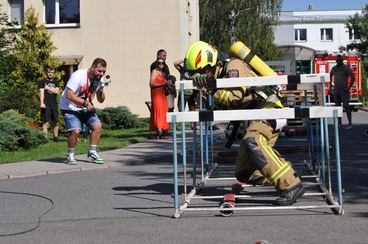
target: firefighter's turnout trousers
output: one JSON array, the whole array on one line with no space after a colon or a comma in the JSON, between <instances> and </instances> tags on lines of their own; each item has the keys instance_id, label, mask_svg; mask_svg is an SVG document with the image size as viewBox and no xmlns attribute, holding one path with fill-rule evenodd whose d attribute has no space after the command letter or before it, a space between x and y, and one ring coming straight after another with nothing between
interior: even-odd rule
<instances>
[{"instance_id":1,"label":"firefighter's turnout trousers","mask_svg":"<svg viewBox=\"0 0 368 244\"><path fill-rule=\"evenodd\" d=\"M265 177L280 191L290 188L300 183L300 179L295 174L290 162L286 161L273 147L279 135L279 131L274 131L273 127L265 120L256 120L250 122L244 137L241 142L237 157L236 166L236 176L237 180L247 183L252 174L257 170ZM215 99L231 109L243 109L252 108L257 101L257 108L272 108L283 107L273 90L265 88L257 91L255 96L246 86L241 88L221 89L215 90L212 94ZM232 59L222 67L218 67L215 77L247 77L252 76L250 68L242 60L236 59Z\"/></svg>"},{"instance_id":2,"label":"firefighter's turnout trousers","mask_svg":"<svg viewBox=\"0 0 368 244\"><path fill-rule=\"evenodd\" d=\"M275 131L267 121L263 120L255 120L250 123L247 129L244 137L241 142L237 157L235 175L238 180L246 183L252 175L257 169L275 186L276 190L281 191L292 187L300 183L300 179L296 175L290 163L284 158L273 148L279 135L279 131Z\"/></svg>"}]
</instances>

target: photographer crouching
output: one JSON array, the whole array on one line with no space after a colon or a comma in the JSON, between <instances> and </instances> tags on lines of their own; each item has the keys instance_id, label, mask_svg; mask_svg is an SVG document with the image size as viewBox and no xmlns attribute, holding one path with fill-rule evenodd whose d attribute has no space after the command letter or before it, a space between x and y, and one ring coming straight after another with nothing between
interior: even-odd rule
<instances>
[{"instance_id":1,"label":"photographer crouching","mask_svg":"<svg viewBox=\"0 0 368 244\"><path fill-rule=\"evenodd\" d=\"M69 79L61 96L60 101L60 109L65 121L67 130L69 134L67 145L68 147L68 151L66 159L66 163L70 165L75 165L77 162L74 155L75 148L82 128L82 123L88 126L91 130L90 141L90 148L87 155L93 163L103 164L104 162L97 153L97 147L100 137L102 125L97 115L92 101L96 95L98 103L103 103L105 99L105 94L103 89L109 82L109 76L104 77L106 70L107 64L105 60L101 58L96 58L88 69L81 69L74 72Z\"/></svg>"}]
</instances>

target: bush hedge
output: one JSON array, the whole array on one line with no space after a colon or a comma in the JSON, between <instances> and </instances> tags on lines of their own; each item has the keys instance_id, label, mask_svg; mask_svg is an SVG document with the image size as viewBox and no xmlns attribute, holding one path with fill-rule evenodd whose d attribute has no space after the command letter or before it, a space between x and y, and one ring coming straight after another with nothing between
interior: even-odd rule
<instances>
[{"instance_id":1,"label":"bush hedge","mask_svg":"<svg viewBox=\"0 0 368 244\"><path fill-rule=\"evenodd\" d=\"M138 116L130 112L130 111L127 107L123 106L118 106L120 107L108 107L103 109L99 109L98 108L97 113L103 125L103 128L108 129L114 130L118 129L139 128L141 128L147 126L147 123L142 119L138 118Z\"/></svg>"},{"instance_id":2,"label":"bush hedge","mask_svg":"<svg viewBox=\"0 0 368 244\"><path fill-rule=\"evenodd\" d=\"M22 149L26 149L37 146L44 143L47 143L47 140L43 134L44 133L40 130L27 125L27 123L31 123L32 119L28 118L21 114L13 110L9 110L0 114L0 151L10 151Z\"/></svg>"}]
</instances>

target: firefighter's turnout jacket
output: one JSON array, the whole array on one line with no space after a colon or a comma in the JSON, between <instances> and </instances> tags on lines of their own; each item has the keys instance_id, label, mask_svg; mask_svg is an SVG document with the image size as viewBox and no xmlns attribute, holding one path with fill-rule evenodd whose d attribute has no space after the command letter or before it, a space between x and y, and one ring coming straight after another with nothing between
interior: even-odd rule
<instances>
[{"instance_id":1,"label":"firefighter's turnout jacket","mask_svg":"<svg viewBox=\"0 0 368 244\"><path fill-rule=\"evenodd\" d=\"M236 162L236 170L235 175L238 181L246 183L255 171L259 170L275 187L279 191L290 188L300 183L300 179L296 175L290 163L273 148L278 137L280 131L275 129L275 120L255 120L250 122L243 138L241 141ZM242 87L240 88L221 89L213 90L211 93L217 102L219 102L230 109L250 109L255 108L259 109L278 108L282 107L277 91L272 87L252 88ZM256 75L245 62L239 59L230 59L222 65L216 67L215 78L222 78L226 77L230 78L255 76Z\"/></svg>"}]
</instances>

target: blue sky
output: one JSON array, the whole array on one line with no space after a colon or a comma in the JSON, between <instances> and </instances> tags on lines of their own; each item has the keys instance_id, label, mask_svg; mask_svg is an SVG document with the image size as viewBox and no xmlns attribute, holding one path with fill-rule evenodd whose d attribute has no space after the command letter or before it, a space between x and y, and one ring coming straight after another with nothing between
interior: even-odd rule
<instances>
[{"instance_id":1,"label":"blue sky","mask_svg":"<svg viewBox=\"0 0 368 244\"><path fill-rule=\"evenodd\" d=\"M368 0L284 0L282 10L285 11L304 11L308 9L309 4L313 5L313 9L316 10L343 10L362 9L367 3L368 5Z\"/></svg>"}]
</instances>

